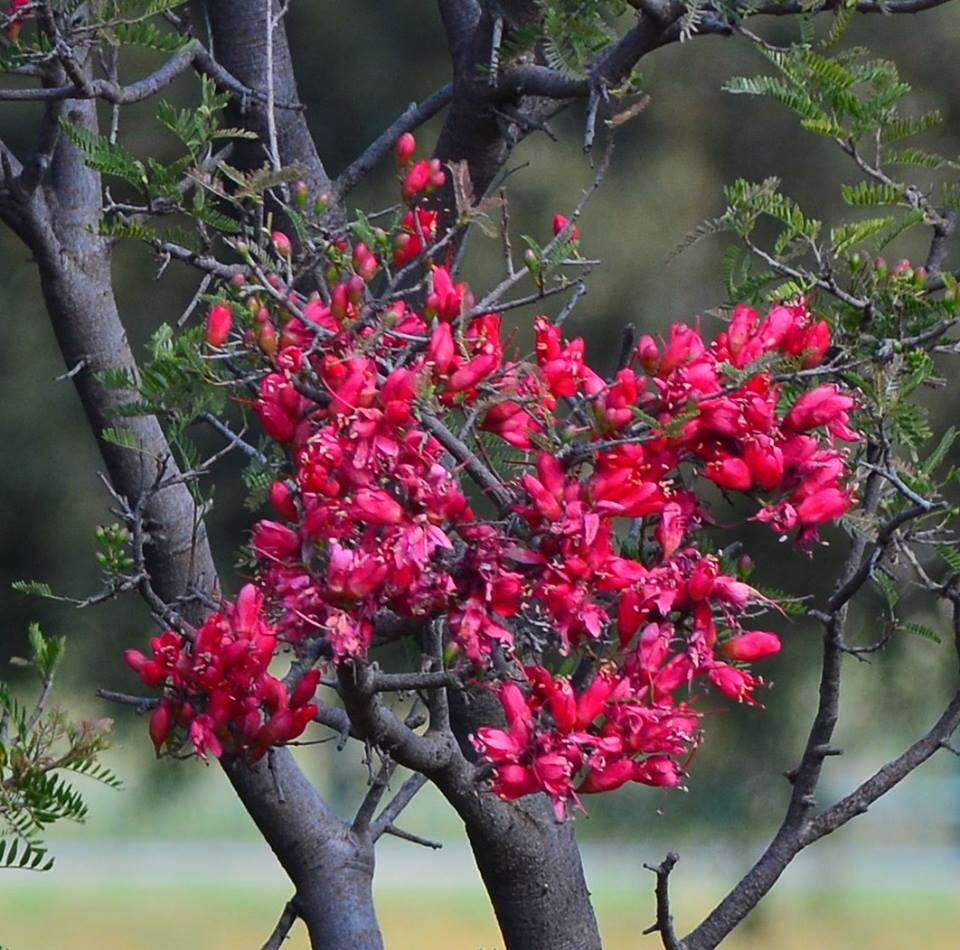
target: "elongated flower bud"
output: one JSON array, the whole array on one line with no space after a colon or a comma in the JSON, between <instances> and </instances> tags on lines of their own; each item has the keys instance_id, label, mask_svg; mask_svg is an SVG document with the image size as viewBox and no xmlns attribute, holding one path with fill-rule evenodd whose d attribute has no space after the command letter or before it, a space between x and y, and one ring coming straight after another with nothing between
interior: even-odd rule
<instances>
[{"instance_id":1,"label":"elongated flower bud","mask_svg":"<svg viewBox=\"0 0 960 950\"><path fill-rule=\"evenodd\" d=\"M224 304L217 304L211 308L207 318L206 339L211 346L221 347L228 339L232 326L232 312L230 307Z\"/></svg>"},{"instance_id":2,"label":"elongated flower bud","mask_svg":"<svg viewBox=\"0 0 960 950\"><path fill-rule=\"evenodd\" d=\"M398 167L403 167L407 165L411 159L416 149L416 142L415 138L411 133L407 132L400 136L396 145L396 155Z\"/></svg>"}]
</instances>

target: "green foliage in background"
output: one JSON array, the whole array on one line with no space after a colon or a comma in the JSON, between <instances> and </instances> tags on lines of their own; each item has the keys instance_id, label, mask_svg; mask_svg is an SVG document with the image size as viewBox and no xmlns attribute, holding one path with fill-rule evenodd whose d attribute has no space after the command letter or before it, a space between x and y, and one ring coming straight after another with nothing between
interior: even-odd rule
<instances>
[{"instance_id":1,"label":"green foliage in background","mask_svg":"<svg viewBox=\"0 0 960 950\"><path fill-rule=\"evenodd\" d=\"M99 763L98 757L106 747L111 721L74 722L58 709L46 710L55 674L65 649L65 637L46 638L36 623L29 628L30 658L20 660L18 665L32 667L41 682L40 694L31 708L15 699L8 684L0 681L0 869L48 871L54 863L43 841L44 829L59 821L84 822L88 808L81 794L72 783L72 775L84 776L116 789L122 784L110 769Z\"/></svg>"}]
</instances>

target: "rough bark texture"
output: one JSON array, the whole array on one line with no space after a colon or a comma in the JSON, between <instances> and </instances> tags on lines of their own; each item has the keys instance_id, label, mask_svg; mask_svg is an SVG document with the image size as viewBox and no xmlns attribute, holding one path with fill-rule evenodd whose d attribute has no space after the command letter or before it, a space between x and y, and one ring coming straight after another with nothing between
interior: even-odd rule
<instances>
[{"instance_id":1,"label":"rough bark texture","mask_svg":"<svg viewBox=\"0 0 960 950\"><path fill-rule=\"evenodd\" d=\"M487 792L478 792L472 769L459 768L437 782L462 819L508 950L524 950L535 947L544 950L593 950L602 946L572 822L557 823L550 801L543 795L531 796L510 804ZM499 703L486 691L465 694L451 693L451 721L464 754L474 756L467 736L482 725L503 724Z\"/></svg>"},{"instance_id":2,"label":"rough bark texture","mask_svg":"<svg viewBox=\"0 0 960 950\"><path fill-rule=\"evenodd\" d=\"M357 835L330 811L315 789L302 773L289 750L279 747L255 765L233 760L223 762L224 768L238 795L296 887L295 905L298 913L306 922L313 947L334 950L380 950L383 945L373 903L374 848L368 837Z\"/></svg>"},{"instance_id":3,"label":"rough bark texture","mask_svg":"<svg viewBox=\"0 0 960 950\"><path fill-rule=\"evenodd\" d=\"M262 0L207 0L212 37L212 50L216 60L247 87L266 93L268 89L266 3ZM276 110L276 130L278 151L282 164L299 164L313 195L331 191L332 186L307 125L304 110L283 107ZM256 99L231 106L233 122L257 133L258 140L245 143L235 159L239 167L262 166L268 157L269 127L266 105ZM275 102L285 106L300 102L285 27L282 19L274 30L273 85ZM279 6L274 2L274 16Z\"/></svg>"},{"instance_id":4,"label":"rough bark texture","mask_svg":"<svg viewBox=\"0 0 960 950\"><path fill-rule=\"evenodd\" d=\"M115 490L134 503L157 476L153 459L166 459L165 477L176 476L177 468L159 422L154 417L116 418L109 411L132 396L103 386L98 374L107 368L124 368L136 374L136 362L129 345L112 290L110 244L97 236L102 202L100 176L86 168L78 151L62 137L40 188L32 196L8 197L0 205L0 215L26 242L36 257L47 309L68 369L81 364L73 379ZM263 765L253 767L235 761L226 766L231 782L290 877L297 891L297 911L307 924L314 947L378 949L382 946L372 902L373 843L355 836L328 809L286 749L274 754L275 782ZM144 510L151 537L145 553L153 587L162 600L171 603L197 589L215 597L218 592L217 572L203 525L187 487L178 484L152 495ZM134 432L144 455L110 444L99 436L108 425ZM69 102L65 111L72 121L96 128L95 103Z\"/></svg>"},{"instance_id":5,"label":"rough bark texture","mask_svg":"<svg viewBox=\"0 0 960 950\"><path fill-rule=\"evenodd\" d=\"M113 409L131 400L133 394L105 387L99 375L106 369L124 368L136 376L137 368L112 290L110 243L96 235L100 224L102 195L99 177L84 166L81 154L62 138L40 190L33 198L25 236L37 260L44 299L67 368L81 367L72 377L115 489L133 503L149 490L158 475L160 460L165 460L164 477L176 476L178 469L156 417L121 418L112 415ZM215 597L219 592L218 577L203 525L186 485L174 485L151 495L143 511L151 540L146 546L147 567L156 591L170 603L195 588ZM100 437L103 429L112 426L134 433L141 448L140 453L111 444ZM73 102L66 112L70 121L96 129L95 105L90 102Z\"/></svg>"},{"instance_id":6,"label":"rough bark texture","mask_svg":"<svg viewBox=\"0 0 960 950\"><path fill-rule=\"evenodd\" d=\"M557 824L547 799L539 794L504 808L488 794L465 801L452 800L464 822L474 855L493 907L508 950L599 950L601 942L571 823Z\"/></svg>"}]
</instances>

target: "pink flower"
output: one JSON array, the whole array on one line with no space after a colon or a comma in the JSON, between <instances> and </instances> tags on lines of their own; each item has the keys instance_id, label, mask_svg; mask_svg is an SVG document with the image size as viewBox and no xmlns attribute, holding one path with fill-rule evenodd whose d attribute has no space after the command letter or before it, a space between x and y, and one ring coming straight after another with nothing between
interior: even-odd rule
<instances>
[{"instance_id":1,"label":"pink flower","mask_svg":"<svg viewBox=\"0 0 960 950\"><path fill-rule=\"evenodd\" d=\"M740 491L747 491L753 486L753 474L747 463L739 458L729 456L709 463L704 470L704 474L711 480L722 488Z\"/></svg>"},{"instance_id":2,"label":"pink flower","mask_svg":"<svg viewBox=\"0 0 960 950\"><path fill-rule=\"evenodd\" d=\"M752 691L757 686L759 681L749 673L741 669L724 664L718 664L709 670L709 679L716 688L729 697L738 701L753 704Z\"/></svg>"},{"instance_id":3,"label":"pink flower","mask_svg":"<svg viewBox=\"0 0 960 950\"><path fill-rule=\"evenodd\" d=\"M660 521L656 530L656 539L661 546L664 560L670 558L680 545L686 530L686 522L680 505L674 502L669 502L663 508Z\"/></svg>"},{"instance_id":4,"label":"pink flower","mask_svg":"<svg viewBox=\"0 0 960 950\"><path fill-rule=\"evenodd\" d=\"M558 214L553 217L552 224L552 229L555 236L559 235L569 224L569 219L562 214ZM576 224L573 224L567 235L567 239L572 242L579 241L580 233Z\"/></svg>"},{"instance_id":5,"label":"pink flower","mask_svg":"<svg viewBox=\"0 0 960 950\"><path fill-rule=\"evenodd\" d=\"M262 520L254 527L252 544L254 552L261 558L276 561L288 559L299 554L301 545L299 535L289 527L274 521Z\"/></svg>"},{"instance_id":6,"label":"pink flower","mask_svg":"<svg viewBox=\"0 0 960 950\"><path fill-rule=\"evenodd\" d=\"M802 525L817 525L840 518L849 509L851 502L848 493L830 486L806 498L797 506L796 511L797 518Z\"/></svg>"},{"instance_id":7,"label":"pink flower","mask_svg":"<svg viewBox=\"0 0 960 950\"><path fill-rule=\"evenodd\" d=\"M292 244L288 236L284 233L280 231L275 231L271 233L271 241L276 252L282 257L289 258L293 252Z\"/></svg>"},{"instance_id":8,"label":"pink flower","mask_svg":"<svg viewBox=\"0 0 960 950\"><path fill-rule=\"evenodd\" d=\"M211 309L208 315L206 327L206 340L211 346L220 347L225 343L229 336L232 326L232 312L230 307L224 304L216 304Z\"/></svg>"},{"instance_id":9,"label":"pink flower","mask_svg":"<svg viewBox=\"0 0 960 950\"><path fill-rule=\"evenodd\" d=\"M289 521L297 521L298 514L293 493L285 482L277 481L271 485L269 492L269 499L272 505L279 515Z\"/></svg>"},{"instance_id":10,"label":"pink flower","mask_svg":"<svg viewBox=\"0 0 960 950\"><path fill-rule=\"evenodd\" d=\"M847 426L849 419L849 412L854 406L854 399L841 393L834 384L825 384L801 396L794 405L784 420L784 427L798 431L806 431L824 425L832 435L844 441L857 441L860 437Z\"/></svg>"},{"instance_id":11,"label":"pink flower","mask_svg":"<svg viewBox=\"0 0 960 950\"><path fill-rule=\"evenodd\" d=\"M769 491L775 489L781 484L784 474L784 461L783 452L768 439L748 441L744 449L743 461L749 469L752 479L760 489Z\"/></svg>"},{"instance_id":12,"label":"pink flower","mask_svg":"<svg viewBox=\"0 0 960 950\"><path fill-rule=\"evenodd\" d=\"M721 648L723 655L730 660L742 662L752 662L777 653L781 648L780 638L772 632L758 631L752 631L726 641Z\"/></svg>"},{"instance_id":13,"label":"pink flower","mask_svg":"<svg viewBox=\"0 0 960 950\"><path fill-rule=\"evenodd\" d=\"M170 703L164 698L150 716L149 725L149 734L158 758L166 741L173 723L173 718Z\"/></svg>"},{"instance_id":14,"label":"pink flower","mask_svg":"<svg viewBox=\"0 0 960 950\"><path fill-rule=\"evenodd\" d=\"M397 141L395 148L398 167L402 167L409 163L416 149L416 142L414 137L411 133L407 132L401 135Z\"/></svg>"},{"instance_id":15,"label":"pink flower","mask_svg":"<svg viewBox=\"0 0 960 950\"><path fill-rule=\"evenodd\" d=\"M404 511L401 505L383 489L361 489L356 495L353 506L353 510L358 517L365 519L371 523L385 526L398 524L403 520Z\"/></svg>"}]
</instances>

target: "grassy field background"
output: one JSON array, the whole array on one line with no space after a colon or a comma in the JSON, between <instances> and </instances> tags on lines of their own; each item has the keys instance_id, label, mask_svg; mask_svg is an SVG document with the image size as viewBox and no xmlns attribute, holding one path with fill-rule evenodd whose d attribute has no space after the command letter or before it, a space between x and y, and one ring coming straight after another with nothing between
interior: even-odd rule
<instances>
[{"instance_id":1,"label":"grassy field background","mask_svg":"<svg viewBox=\"0 0 960 950\"><path fill-rule=\"evenodd\" d=\"M0 878L0 949L5 950L246 950L261 947L291 892L282 872L266 848L256 840L91 840L79 838L58 843L56 868L48 875L8 874ZM801 857L740 929L723 946L737 950L956 950L960 931L960 904L955 897L960 861L953 849L931 845L856 848L829 840ZM436 853L388 838L379 847L375 897L387 947L392 950L494 950L503 946L468 850L455 840ZM658 938L641 934L654 918L653 875L642 866L663 856L659 845L625 843L621 846L586 844L582 852L607 950L659 950ZM673 910L680 928L693 927L756 857L753 849L698 848L686 845L672 879ZM291 950L307 950L305 929L298 923L286 945Z\"/></svg>"},{"instance_id":2,"label":"grassy field background","mask_svg":"<svg viewBox=\"0 0 960 950\"><path fill-rule=\"evenodd\" d=\"M281 886L219 888L215 885L146 887L117 884L107 889L82 886L40 888L6 883L0 891L0 932L5 950L156 950L163 948L258 948L269 933L288 894ZM957 946L960 906L949 894L929 896L833 891L801 892L773 896L752 922L723 944L731 950L902 950L921 946L928 950L954 950ZM493 950L502 946L489 910L478 893L470 889L429 887L419 890L391 885L377 889L378 905L387 947L393 950L437 950L455 948ZM657 949L657 937L641 935L653 917L648 888L597 892L596 901L607 950ZM707 907L706 892L676 901L679 919L692 921ZM286 945L291 950L307 950L305 929L298 923Z\"/></svg>"},{"instance_id":3,"label":"grassy field background","mask_svg":"<svg viewBox=\"0 0 960 950\"><path fill-rule=\"evenodd\" d=\"M123 793L87 785L91 808L86 826L57 826L49 839L57 864L50 874L0 873L0 949L16 950L257 950L271 931L290 892L285 876L215 769L192 766L180 771L180 783L165 784L172 771L167 763L137 762L142 746L122 743L110 753L130 785ZM959 793L949 759L875 808L839 835L827 838L801 855L744 925L722 946L737 950L953 950L960 946L960 902L956 898L960 859L955 828L929 818L954 814ZM674 912L680 929L692 928L750 866L761 848L763 827L744 840L731 825L719 836L675 820L670 829L638 814L625 832L599 834L591 816L581 816L582 852L607 950L659 950L658 938L641 933L654 920L653 875L642 867L675 848L682 857L671 880ZM404 822L411 831L443 840L444 848L436 853L392 838L378 845L375 898L388 950L496 950L502 948L494 919L455 815L433 789L426 789L410 806ZM677 819L694 814L687 801L664 798L664 808ZM291 950L307 950L304 926L298 923L286 945Z\"/></svg>"}]
</instances>

